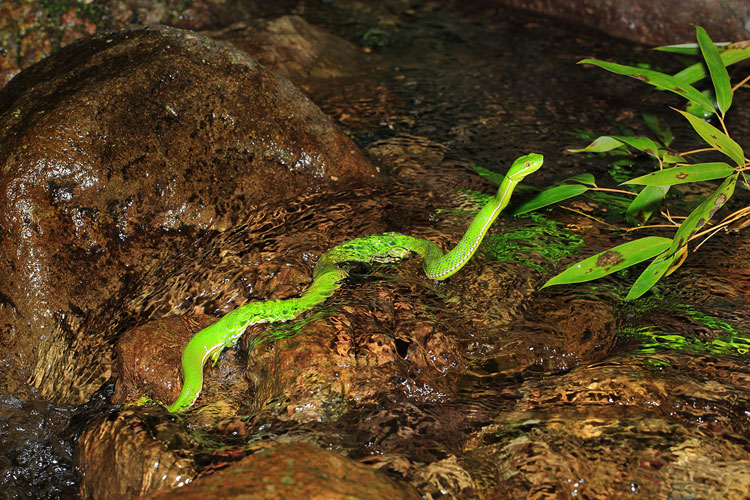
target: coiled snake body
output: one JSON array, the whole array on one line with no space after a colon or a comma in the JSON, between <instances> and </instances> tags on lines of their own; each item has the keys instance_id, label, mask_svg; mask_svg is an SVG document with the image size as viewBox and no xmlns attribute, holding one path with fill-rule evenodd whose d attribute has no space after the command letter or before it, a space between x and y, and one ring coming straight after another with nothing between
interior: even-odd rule
<instances>
[{"instance_id":1,"label":"coiled snake body","mask_svg":"<svg viewBox=\"0 0 750 500\"><path fill-rule=\"evenodd\" d=\"M424 258L423 268L428 278L442 280L456 273L474 254L491 224L508 203L515 187L522 179L542 166L543 156L532 153L520 157L514 161L496 194L474 219L459 243L453 250L446 254L433 242L398 233L388 233L357 238L337 246L322 255L314 271L313 281L309 288L297 298L248 303L227 314L215 323L196 333L184 349L181 362L183 385L179 395L167 411L178 412L190 407L198 397L202 388L204 365L209 358L215 363L222 351L235 345L247 327L253 324L290 320L322 303L336 291L347 276L347 265L358 262L365 263L399 260L413 251Z\"/></svg>"}]
</instances>

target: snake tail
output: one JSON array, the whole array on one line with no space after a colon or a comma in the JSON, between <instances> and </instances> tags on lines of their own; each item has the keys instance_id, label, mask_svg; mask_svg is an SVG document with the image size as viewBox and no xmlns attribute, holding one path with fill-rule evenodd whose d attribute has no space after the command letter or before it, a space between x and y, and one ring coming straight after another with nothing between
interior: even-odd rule
<instances>
[{"instance_id":1,"label":"snake tail","mask_svg":"<svg viewBox=\"0 0 750 500\"><path fill-rule=\"evenodd\" d=\"M193 405L202 389L203 381L203 367L210 358L215 363L223 349L233 347L249 325L287 321L297 317L300 313L313 308L325 301L339 288L341 282L347 275L346 270L339 268L330 268L317 276L309 288L297 298L252 302L244 305L230 312L214 323L196 333L189 341L182 353L181 366L183 385L177 399L167 408L169 412L177 412Z\"/></svg>"},{"instance_id":2,"label":"snake tail","mask_svg":"<svg viewBox=\"0 0 750 500\"><path fill-rule=\"evenodd\" d=\"M386 263L399 261L413 252L423 257L423 268L428 278L443 280L458 272L473 256L490 226L499 214L508 204L514 189L522 179L542 166L543 158L540 154L531 153L515 160L499 187L496 195L479 212L455 248L446 254L434 242L398 233L389 233L361 237L341 244L322 254L313 274L313 282L299 297L287 299L248 303L230 312L216 322L196 333L190 340L182 353L181 366L183 385L177 399L167 409L171 412L178 412L192 406L202 390L204 365L210 359L215 363L223 350L234 346L249 325L264 323L288 321L324 302L339 288L354 263Z\"/></svg>"}]
</instances>

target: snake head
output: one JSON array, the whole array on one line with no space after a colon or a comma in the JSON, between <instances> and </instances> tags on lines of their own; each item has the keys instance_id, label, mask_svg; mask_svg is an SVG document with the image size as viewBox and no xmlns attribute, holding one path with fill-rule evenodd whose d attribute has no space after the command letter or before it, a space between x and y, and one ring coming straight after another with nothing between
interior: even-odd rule
<instances>
[{"instance_id":1,"label":"snake head","mask_svg":"<svg viewBox=\"0 0 750 500\"><path fill-rule=\"evenodd\" d=\"M538 170L543 165L543 155L535 153L530 153L516 159L508 171L506 177L513 182L519 182L526 176Z\"/></svg>"}]
</instances>

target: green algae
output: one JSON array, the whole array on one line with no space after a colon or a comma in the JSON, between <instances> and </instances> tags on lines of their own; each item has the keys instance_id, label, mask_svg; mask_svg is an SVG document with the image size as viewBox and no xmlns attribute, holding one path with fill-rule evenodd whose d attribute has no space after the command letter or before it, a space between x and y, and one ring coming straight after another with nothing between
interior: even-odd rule
<instances>
[{"instance_id":1,"label":"green algae","mask_svg":"<svg viewBox=\"0 0 750 500\"><path fill-rule=\"evenodd\" d=\"M579 247L583 245L583 238L562 228L560 223L549 219L536 212L531 212L522 216L534 223L530 226L521 228L498 235L486 236L485 255L501 262L508 261L515 261L520 262L542 273L571 254Z\"/></svg>"},{"instance_id":2,"label":"green algae","mask_svg":"<svg viewBox=\"0 0 750 500\"><path fill-rule=\"evenodd\" d=\"M560 223L549 219L537 212L529 212L516 217L520 219L526 219L532 222L531 226L522 228L499 235L489 235L485 237L484 252L485 256L501 262L510 261L520 262L540 272L546 271L548 267L559 262L571 254L579 247L583 245L583 238L562 228ZM472 190L461 190L476 204L482 206L486 205L493 196ZM458 210L444 210L443 212L467 212ZM546 265L540 264L537 260L542 260Z\"/></svg>"},{"instance_id":3,"label":"green algae","mask_svg":"<svg viewBox=\"0 0 750 500\"><path fill-rule=\"evenodd\" d=\"M660 307L665 307L676 313L685 315L700 325L714 331L718 331L724 333L712 339L702 339L688 336L680 332L653 325L638 327L628 327L620 329L620 334L627 338L638 339L641 343L640 352L653 353L669 349L698 353L708 353L716 355L725 355L744 356L750 352L750 333L741 330L724 320L703 312L688 304L675 304L667 305L661 302ZM642 306L641 312L651 309L650 305Z\"/></svg>"},{"instance_id":4,"label":"green algae","mask_svg":"<svg viewBox=\"0 0 750 500\"><path fill-rule=\"evenodd\" d=\"M678 350L696 353L708 353L716 355L746 355L750 350L750 335L730 335L708 340L704 340L688 337L679 333L652 326L646 326L638 328L624 328L620 330L620 334L626 337L636 338L641 342L641 346L637 351L645 353L655 353L666 350Z\"/></svg>"}]
</instances>

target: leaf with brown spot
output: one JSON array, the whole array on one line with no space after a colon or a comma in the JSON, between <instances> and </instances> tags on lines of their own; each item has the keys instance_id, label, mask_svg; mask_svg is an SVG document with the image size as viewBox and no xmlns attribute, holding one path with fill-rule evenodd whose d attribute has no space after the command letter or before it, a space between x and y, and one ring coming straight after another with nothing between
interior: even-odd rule
<instances>
[{"instance_id":1,"label":"leaf with brown spot","mask_svg":"<svg viewBox=\"0 0 750 500\"><path fill-rule=\"evenodd\" d=\"M667 168L626 181L622 184L631 184L653 186L662 186L726 178L734 173L735 169L726 163L722 162L714 162L712 163L704 163Z\"/></svg>"},{"instance_id":2,"label":"leaf with brown spot","mask_svg":"<svg viewBox=\"0 0 750 500\"><path fill-rule=\"evenodd\" d=\"M599 255L596 261L596 266L604 268L616 265L624 262L624 258L622 254L617 251L609 250L602 253L598 254Z\"/></svg>"},{"instance_id":3,"label":"leaf with brown spot","mask_svg":"<svg viewBox=\"0 0 750 500\"><path fill-rule=\"evenodd\" d=\"M737 173L728 177L725 180L714 193L705 200L684 220L675 234L672 245L666 255L673 255L702 227L708 222L717 210L723 206L733 194L738 176Z\"/></svg>"},{"instance_id":4,"label":"leaf with brown spot","mask_svg":"<svg viewBox=\"0 0 750 500\"><path fill-rule=\"evenodd\" d=\"M651 70L591 59L585 59L578 62L580 64L592 64L614 73L636 78L660 89L674 92L704 109L709 113L714 113L714 103L699 91L686 82L667 74Z\"/></svg>"},{"instance_id":5,"label":"leaf with brown spot","mask_svg":"<svg viewBox=\"0 0 750 500\"><path fill-rule=\"evenodd\" d=\"M542 288L553 285L577 283L594 280L647 260L661 253L668 248L671 242L669 238L651 236L628 242L592 256L570 267L545 283Z\"/></svg>"}]
</instances>

